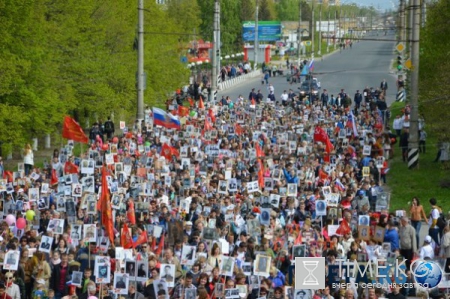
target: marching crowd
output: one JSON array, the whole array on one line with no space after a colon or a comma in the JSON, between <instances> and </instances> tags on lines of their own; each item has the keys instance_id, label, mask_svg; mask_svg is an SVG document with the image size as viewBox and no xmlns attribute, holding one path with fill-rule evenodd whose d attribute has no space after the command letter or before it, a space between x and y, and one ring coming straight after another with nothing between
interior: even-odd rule
<instances>
[{"instance_id":1,"label":"marching crowd","mask_svg":"<svg viewBox=\"0 0 450 299\"><path fill-rule=\"evenodd\" d=\"M1 254L3 269L0 278L0 299L75 298L185 299L292 298L401 298L418 295L417 289L396 287L364 288L356 286L361 281L393 282L395 278L387 266L387 278L370 277L356 278L337 266L338 258L363 263L405 258L408 266L415 259L450 258L450 229L442 223L437 200L432 198L424 208L416 197L405 211L389 211L390 193L384 189L389 159L394 155L395 132L391 133L381 109L384 95L383 90L356 98L356 109L321 99L297 99L294 94L282 102L260 101L253 90L246 100L233 101L229 98L215 105L191 101L190 107L177 106L176 102L168 107L170 112L148 108L142 126L131 128L121 125L119 130L110 119L104 125L95 124L88 136L75 135L62 149L54 151L51 162L43 168L34 167L32 147L25 147L24 160L15 171L2 169L1 191L4 221L1 226ZM326 257L326 288L319 290L295 289L295 257ZM428 221L430 232L423 241L419 237L421 221ZM90 143L89 148L76 156L78 144L72 140ZM342 282L353 282L353 287L335 286ZM409 271L405 281L412 281ZM428 216L423 208L432 211ZM340 97L347 98L345 90Z\"/></svg>"}]
</instances>

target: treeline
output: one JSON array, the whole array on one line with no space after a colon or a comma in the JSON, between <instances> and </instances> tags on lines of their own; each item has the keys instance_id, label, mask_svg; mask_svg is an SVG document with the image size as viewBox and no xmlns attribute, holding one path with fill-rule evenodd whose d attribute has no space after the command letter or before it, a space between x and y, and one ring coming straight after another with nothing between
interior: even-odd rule
<instances>
[{"instance_id":1,"label":"treeline","mask_svg":"<svg viewBox=\"0 0 450 299\"><path fill-rule=\"evenodd\" d=\"M88 121L103 120L114 112L116 120L131 120L136 113L137 23L137 0L2 0L0 4L0 141L4 150L11 147L21 147L32 138L55 132L61 127L63 115L70 114L86 128ZM213 0L168 0L165 6L157 4L155 0L145 0L145 60L146 82L145 101L147 105L162 104L171 92L187 82L189 72L181 60L187 50L188 43L194 39L213 40ZM221 31L222 51L224 55L242 51L242 22L255 19L255 0L221 0ZM259 0L259 20L297 21L299 0L280 0L275 4L273 0ZM303 0L302 5L302 18L305 22L311 19L311 7Z\"/></svg>"},{"instance_id":2,"label":"treeline","mask_svg":"<svg viewBox=\"0 0 450 299\"><path fill-rule=\"evenodd\" d=\"M449 124L450 116L450 111L447 106L450 100L449 92L450 80L450 28L449 24L450 14L450 2L446 0L440 0L432 3L427 3L427 10L425 27L421 29L420 42L420 50L419 97L420 113L424 115L428 131L432 130L437 136L440 141L450 142L450 128Z\"/></svg>"}]
</instances>

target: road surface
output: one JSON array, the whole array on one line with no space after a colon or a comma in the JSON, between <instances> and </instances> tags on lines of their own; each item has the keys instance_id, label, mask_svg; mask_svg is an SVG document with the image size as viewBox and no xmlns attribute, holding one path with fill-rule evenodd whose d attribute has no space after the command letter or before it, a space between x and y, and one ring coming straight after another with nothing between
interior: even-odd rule
<instances>
[{"instance_id":1,"label":"road surface","mask_svg":"<svg viewBox=\"0 0 450 299\"><path fill-rule=\"evenodd\" d=\"M329 95L337 95L342 88L351 96L352 100L356 90L360 90L361 94L365 86L378 88L382 80L386 79L388 83L387 101L389 106L395 100L396 92L396 75L391 72L392 59L396 59L396 55L394 51L395 42L378 40L376 41L366 41L354 42L353 48L334 52L323 59L317 58L314 62L314 75L321 83L322 90L327 88ZM229 89L218 93L218 100L223 95L230 96L233 101L241 94L246 100L249 93L252 88L261 89L264 96L268 95L266 86L261 84L261 78L254 78ZM275 88L275 93L277 100L283 91L291 89L298 91L299 84L294 84L290 85L287 81L286 76L271 77L269 82L273 84ZM390 39L394 40L395 36L393 34L385 36L370 36L371 39Z\"/></svg>"}]
</instances>

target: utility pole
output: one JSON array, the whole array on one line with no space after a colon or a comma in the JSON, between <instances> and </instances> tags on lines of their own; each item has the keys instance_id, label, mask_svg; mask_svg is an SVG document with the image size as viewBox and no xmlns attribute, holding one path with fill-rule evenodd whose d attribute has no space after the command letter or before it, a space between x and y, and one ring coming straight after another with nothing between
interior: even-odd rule
<instances>
[{"instance_id":1,"label":"utility pole","mask_svg":"<svg viewBox=\"0 0 450 299\"><path fill-rule=\"evenodd\" d=\"M138 0L138 58L137 81L137 113L136 118L139 129L141 127L141 123L144 118L144 94L145 84L144 61L144 0Z\"/></svg>"},{"instance_id":2,"label":"utility pole","mask_svg":"<svg viewBox=\"0 0 450 299\"><path fill-rule=\"evenodd\" d=\"M311 35L312 39L311 41L312 45L311 54L311 58L314 58L315 52L315 26L314 9L314 0L311 1L312 10L311 27Z\"/></svg>"},{"instance_id":3,"label":"utility pole","mask_svg":"<svg viewBox=\"0 0 450 299\"><path fill-rule=\"evenodd\" d=\"M259 11L259 0L256 0L255 20L255 30L254 49L254 70L258 69L257 68L258 62L259 46L259 42L258 35L259 34L258 29L258 21L259 15L258 17Z\"/></svg>"},{"instance_id":4,"label":"utility pole","mask_svg":"<svg viewBox=\"0 0 450 299\"><path fill-rule=\"evenodd\" d=\"M209 97L209 101L211 102L215 100L215 94L217 90L218 72L220 56L220 5L219 0L215 0L214 13L214 20L213 35L214 33L213 40L213 45L212 68L211 91Z\"/></svg>"},{"instance_id":5,"label":"utility pole","mask_svg":"<svg viewBox=\"0 0 450 299\"><path fill-rule=\"evenodd\" d=\"M301 28L302 18L302 11L301 7L302 3L302 0L299 0L299 20L297 37L298 41L298 65L300 68L301 62L301 48L302 32Z\"/></svg>"},{"instance_id":6,"label":"utility pole","mask_svg":"<svg viewBox=\"0 0 450 299\"><path fill-rule=\"evenodd\" d=\"M318 54L322 56L321 52L322 44L322 22L322 4L319 3L320 7L319 5L319 45Z\"/></svg>"},{"instance_id":7,"label":"utility pole","mask_svg":"<svg viewBox=\"0 0 450 299\"><path fill-rule=\"evenodd\" d=\"M342 32L341 21L342 8L342 4L340 4L339 17L339 36L340 50L342 50L341 43L341 37L342 33L340 32Z\"/></svg>"},{"instance_id":8,"label":"utility pole","mask_svg":"<svg viewBox=\"0 0 450 299\"><path fill-rule=\"evenodd\" d=\"M413 30L414 24L414 0L410 0L409 7L408 6L409 16L409 28L407 39L408 37L409 46L409 50L412 51Z\"/></svg>"},{"instance_id":9,"label":"utility pole","mask_svg":"<svg viewBox=\"0 0 450 299\"><path fill-rule=\"evenodd\" d=\"M334 50L336 50L337 43L336 42L338 41L337 26L337 9L335 10L334 21L334 33L335 31L334 37L335 35L334 44ZM340 23L339 24L340 26Z\"/></svg>"},{"instance_id":10,"label":"utility pole","mask_svg":"<svg viewBox=\"0 0 450 299\"><path fill-rule=\"evenodd\" d=\"M405 42L405 18L405 0L400 0L399 11L400 21L399 19L400 24L399 33L399 38L400 42Z\"/></svg>"},{"instance_id":11,"label":"utility pole","mask_svg":"<svg viewBox=\"0 0 450 299\"><path fill-rule=\"evenodd\" d=\"M421 26L422 28L425 27L426 23L427 15L427 5L426 1L422 1L421 14Z\"/></svg>"},{"instance_id":12,"label":"utility pole","mask_svg":"<svg viewBox=\"0 0 450 299\"><path fill-rule=\"evenodd\" d=\"M344 11L343 24L343 40L345 46L346 43L345 35L346 33L346 11Z\"/></svg>"},{"instance_id":13,"label":"utility pole","mask_svg":"<svg viewBox=\"0 0 450 299\"><path fill-rule=\"evenodd\" d=\"M330 11L328 6L328 22L327 26L328 24L327 33L327 53L329 53L330 37Z\"/></svg>"},{"instance_id":14,"label":"utility pole","mask_svg":"<svg viewBox=\"0 0 450 299\"><path fill-rule=\"evenodd\" d=\"M412 0L413 5L412 6L411 14L413 17L411 47L411 57L412 61L411 78L411 95L410 104L411 108L410 119L410 128L408 144L408 168L411 169L418 167L419 157L419 130L418 121L419 115L418 111L419 107L418 98L419 87L418 89L419 79L419 54L420 44L419 44L421 20L420 13L421 11L420 0Z\"/></svg>"}]
</instances>

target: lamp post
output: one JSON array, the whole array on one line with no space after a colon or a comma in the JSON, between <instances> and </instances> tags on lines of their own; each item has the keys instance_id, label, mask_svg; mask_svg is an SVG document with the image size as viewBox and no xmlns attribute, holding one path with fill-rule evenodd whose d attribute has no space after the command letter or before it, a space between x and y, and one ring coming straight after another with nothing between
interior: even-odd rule
<instances>
[{"instance_id":1,"label":"lamp post","mask_svg":"<svg viewBox=\"0 0 450 299\"><path fill-rule=\"evenodd\" d=\"M301 47L302 33L301 26L302 18L301 11L302 0L299 0L299 20L297 37L298 41L298 61L298 67L300 67L301 63Z\"/></svg>"},{"instance_id":2,"label":"lamp post","mask_svg":"<svg viewBox=\"0 0 450 299\"><path fill-rule=\"evenodd\" d=\"M196 63L198 68L197 69L196 80L198 83L199 76L199 72L201 75L201 66L203 62L202 61L198 61Z\"/></svg>"},{"instance_id":3,"label":"lamp post","mask_svg":"<svg viewBox=\"0 0 450 299\"><path fill-rule=\"evenodd\" d=\"M227 66L230 58L230 55L226 55L225 57L226 61Z\"/></svg>"},{"instance_id":4,"label":"lamp post","mask_svg":"<svg viewBox=\"0 0 450 299\"><path fill-rule=\"evenodd\" d=\"M255 30L254 49L254 66L253 70L255 70L257 69L258 61L259 48L258 29L258 22L259 16L258 18L259 8L259 0L256 0L255 19Z\"/></svg>"},{"instance_id":5,"label":"lamp post","mask_svg":"<svg viewBox=\"0 0 450 299\"><path fill-rule=\"evenodd\" d=\"M144 118L144 94L145 84L144 61L144 0L138 0L138 54L137 77L137 111L136 118L139 129L142 123L141 122Z\"/></svg>"}]
</instances>

